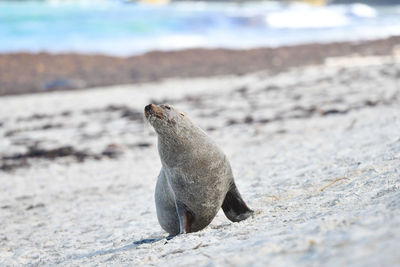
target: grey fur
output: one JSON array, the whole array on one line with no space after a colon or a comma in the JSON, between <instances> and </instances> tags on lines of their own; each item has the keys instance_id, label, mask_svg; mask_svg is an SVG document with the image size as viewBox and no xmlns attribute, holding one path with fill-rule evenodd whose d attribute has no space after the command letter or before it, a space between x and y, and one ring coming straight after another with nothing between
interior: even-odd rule
<instances>
[{"instance_id":1,"label":"grey fur","mask_svg":"<svg viewBox=\"0 0 400 267\"><path fill-rule=\"evenodd\" d=\"M216 215L221 207L228 192L232 189L243 208L234 221L243 220L250 216L252 212L245 204L235 186L230 164L225 155L211 138L200 128L194 124L182 113L167 105L151 105L145 107L145 116L158 134L158 149L162 165L155 191L155 198L158 220L163 229L171 235L175 235L185 232L182 213L189 212L193 217L190 227L190 232L198 231L206 227ZM224 210L231 220L236 216L228 203L224 203Z\"/></svg>"}]
</instances>

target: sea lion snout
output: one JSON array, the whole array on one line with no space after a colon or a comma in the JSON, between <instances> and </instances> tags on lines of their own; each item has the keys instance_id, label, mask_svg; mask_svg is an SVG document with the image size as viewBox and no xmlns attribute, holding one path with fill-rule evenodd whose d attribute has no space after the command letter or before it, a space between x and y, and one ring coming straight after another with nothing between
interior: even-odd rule
<instances>
[{"instance_id":1,"label":"sea lion snout","mask_svg":"<svg viewBox=\"0 0 400 267\"><path fill-rule=\"evenodd\" d=\"M154 116L158 118L162 118L163 116L163 110L158 106L154 104L148 104L150 105L146 105L144 111L146 117L148 120L150 115Z\"/></svg>"},{"instance_id":2,"label":"sea lion snout","mask_svg":"<svg viewBox=\"0 0 400 267\"><path fill-rule=\"evenodd\" d=\"M148 104L150 105L146 105L145 108L145 112L151 112L149 111L153 108L151 107L155 104Z\"/></svg>"}]
</instances>

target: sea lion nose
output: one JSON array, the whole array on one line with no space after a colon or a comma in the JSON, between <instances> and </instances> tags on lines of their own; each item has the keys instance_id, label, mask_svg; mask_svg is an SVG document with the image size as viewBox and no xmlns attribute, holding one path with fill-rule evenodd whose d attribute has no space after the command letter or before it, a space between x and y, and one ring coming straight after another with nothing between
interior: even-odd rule
<instances>
[{"instance_id":1,"label":"sea lion nose","mask_svg":"<svg viewBox=\"0 0 400 267\"><path fill-rule=\"evenodd\" d=\"M145 111L149 112L152 108L152 105L154 104L150 104L146 106L145 107Z\"/></svg>"}]
</instances>

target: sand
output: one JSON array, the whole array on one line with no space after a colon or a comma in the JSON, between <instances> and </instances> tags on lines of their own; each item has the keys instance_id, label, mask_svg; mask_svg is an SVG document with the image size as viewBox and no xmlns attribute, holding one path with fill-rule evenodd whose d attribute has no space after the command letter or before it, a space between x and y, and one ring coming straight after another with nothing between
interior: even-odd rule
<instances>
[{"instance_id":1,"label":"sand","mask_svg":"<svg viewBox=\"0 0 400 267\"><path fill-rule=\"evenodd\" d=\"M381 57L328 59L325 64L293 69L277 74L260 72L238 76L220 76L209 78L171 79L162 82L78 91L4 97L0 98L0 162L0 266L42 265L81 266L107 265L218 266L342 266L392 266L400 263L398 251L400 240L400 58L393 56ZM156 146L156 138L150 125L143 120L142 109L148 102L169 102L184 112L209 133L221 146L230 160L238 187L249 206L256 210L255 217L233 224L220 212L207 229L165 241L166 234L158 225L153 197L155 184L160 167Z\"/></svg>"}]
</instances>

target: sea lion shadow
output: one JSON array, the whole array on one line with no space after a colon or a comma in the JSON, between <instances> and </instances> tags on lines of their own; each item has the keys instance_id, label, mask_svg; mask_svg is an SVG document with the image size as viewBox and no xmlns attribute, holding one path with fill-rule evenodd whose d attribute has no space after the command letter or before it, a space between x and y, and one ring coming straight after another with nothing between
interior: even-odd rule
<instances>
[{"instance_id":1,"label":"sea lion shadow","mask_svg":"<svg viewBox=\"0 0 400 267\"><path fill-rule=\"evenodd\" d=\"M145 244L149 244L154 243L160 241L164 239L165 241L165 237L161 237L157 238L148 238L136 241L133 242L121 247L117 248L107 249L103 249L96 251L84 254L76 255L72 255L68 257L67 258L67 259L74 260L86 258L90 258L95 256L99 256L108 254L112 254L129 250L134 249L139 246Z\"/></svg>"}]
</instances>

